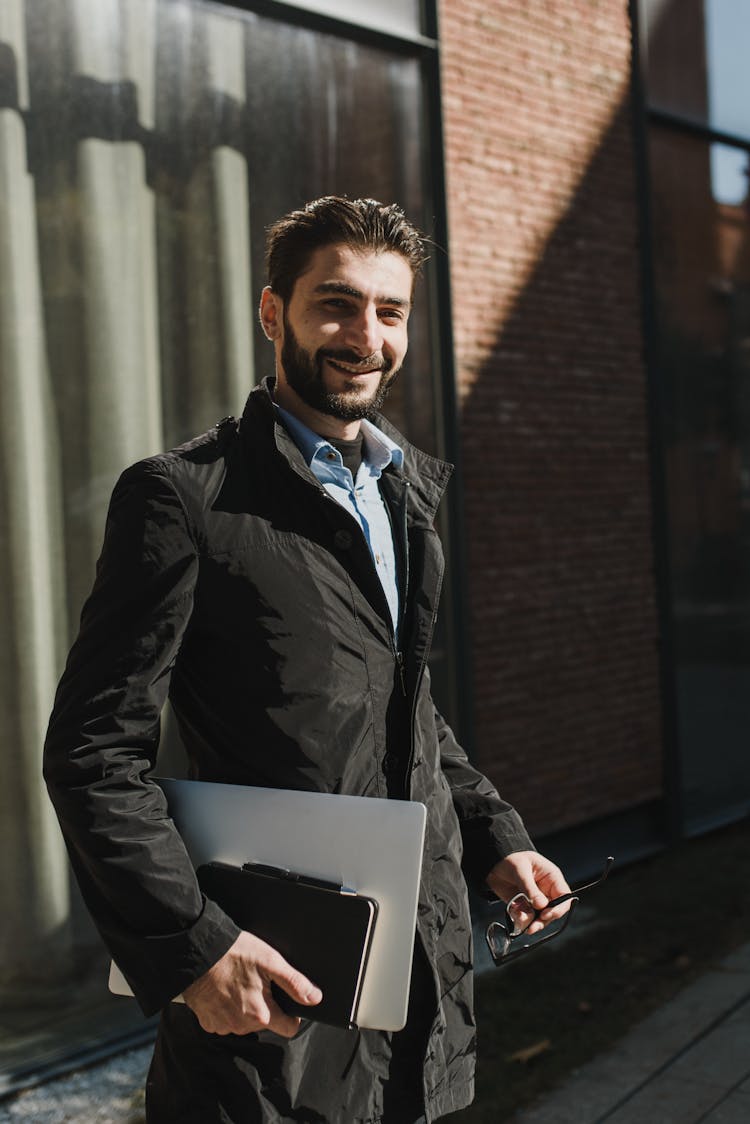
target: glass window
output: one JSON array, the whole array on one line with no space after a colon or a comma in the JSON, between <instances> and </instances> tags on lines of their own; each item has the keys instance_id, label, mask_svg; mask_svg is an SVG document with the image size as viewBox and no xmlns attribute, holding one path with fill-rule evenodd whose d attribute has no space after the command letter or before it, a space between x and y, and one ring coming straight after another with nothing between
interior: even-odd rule
<instances>
[{"instance_id":1,"label":"glass window","mask_svg":"<svg viewBox=\"0 0 750 1124\"><path fill-rule=\"evenodd\" d=\"M716 130L750 140L750 68L747 63L747 53L750 40L750 5L743 0L641 0L641 24L645 48L647 97L651 107L677 114Z\"/></svg>"},{"instance_id":2,"label":"glass window","mask_svg":"<svg viewBox=\"0 0 750 1124\"><path fill-rule=\"evenodd\" d=\"M715 143L710 146L711 170L711 185L713 197L717 203L738 206L747 200L750 168L750 156L745 150L723 144Z\"/></svg>"},{"instance_id":3,"label":"glass window","mask_svg":"<svg viewBox=\"0 0 750 1124\"><path fill-rule=\"evenodd\" d=\"M272 354L257 325L265 226L285 211L323 193L343 193L399 201L413 220L429 229L424 174L427 153L422 72L416 58L218 4L168 0L2 0L0 54L5 80L0 101L0 348L2 356L0 431L9 469L0 488L0 557L6 641L0 656L0 741L15 754L6 781L5 851L0 857L0 887L15 907L2 933L3 983L25 998L17 1020L5 1019L2 1057L29 1066L38 1048L52 1058L91 1039L91 1028L111 1039L128 1022L143 1025L134 1005L104 994L105 959L68 877L65 852L39 774L39 755L56 683L94 572L111 487L124 466L207 428L226 413L238 413L251 386L271 369ZM407 367L387 407L398 425L427 450L439 451L434 375L440 364L432 348L430 284L423 285L415 312ZM379 4L391 28L415 29L419 4ZM308 5L363 19L370 4ZM437 643L437 665L451 645Z\"/></svg>"},{"instance_id":4,"label":"glass window","mask_svg":"<svg viewBox=\"0 0 750 1124\"><path fill-rule=\"evenodd\" d=\"M750 5L744 0L704 0L707 68L708 78L708 122L712 128L750 140L750 67L748 63L748 52L750 48Z\"/></svg>"},{"instance_id":5,"label":"glass window","mask_svg":"<svg viewBox=\"0 0 750 1124\"><path fill-rule=\"evenodd\" d=\"M658 369L665 386L664 431L679 726L686 818L693 827L727 815L750 796L747 762L747 733L750 723L750 229L746 154L667 130L660 127L652 129L650 157L652 177L658 354Z\"/></svg>"},{"instance_id":6,"label":"glass window","mask_svg":"<svg viewBox=\"0 0 750 1124\"><path fill-rule=\"evenodd\" d=\"M700 122L707 121L708 99L706 80L705 31L703 15L703 0L689 0L677 3L672 0L640 0L640 24L642 36L641 50L644 63L647 97L650 106L675 113Z\"/></svg>"},{"instance_id":7,"label":"glass window","mask_svg":"<svg viewBox=\"0 0 750 1124\"><path fill-rule=\"evenodd\" d=\"M301 204L305 199L334 192L398 201L417 222L425 222L421 153L424 114L420 62L338 38L249 16L247 22L247 69L259 79L248 84L246 121L253 222L260 234L252 243L252 275L262 278L263 244L260 232L280 214ZM436 438L428 323L427 286L421 284L411 321L408 372L396 383L386 411L414 442L436 452ZM267 370L270 357L266 340L256 332L256 368L259 375ZM271 82L286 92L270 106L267 91Z\"/></svg>"}]
</instances>

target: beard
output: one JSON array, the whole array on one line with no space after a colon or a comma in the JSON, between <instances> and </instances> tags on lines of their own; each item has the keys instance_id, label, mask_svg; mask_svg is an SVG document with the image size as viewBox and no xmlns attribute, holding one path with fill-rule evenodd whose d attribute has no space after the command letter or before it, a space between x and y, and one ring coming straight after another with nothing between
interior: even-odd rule
<instances>
[{"instance_id":1,"label":"beard","mask_svg":"<svg viewBox=\"0 0 750 1124\"><path fill-rule=\"evenodd\" d=\"M318 412L345 421L357 421L367 417L382 406L400 369L393 369L392 362L382 357L375 363L372 356L364 359L348 349L320 349L314 354L302 349L284 313L284 341L281 353L281 360L287 383L305 404ZM366 395L361 388L354 386L349 390L330 392L325 386L323 365L326 359L368 369L380 366L380 379L374 391Z\"/></svg>"}]
</instances>

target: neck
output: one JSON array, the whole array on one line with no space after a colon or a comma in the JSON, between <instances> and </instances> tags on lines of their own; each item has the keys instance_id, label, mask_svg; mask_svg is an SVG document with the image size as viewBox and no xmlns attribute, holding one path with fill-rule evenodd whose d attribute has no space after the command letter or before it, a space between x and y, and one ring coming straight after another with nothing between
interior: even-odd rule
<instances>
[{"instance_id":1,"label":"neck","mask_svg":"<svg viewBox=\"0 0 750 1124\"><path fill-rule=\"evenodd\" d=\"M330 440L353 440L358 436L361 426L361 420L347 421L321 412L307 405L288 384L281 382L277 378L273 399L283 408L303 423L316 434Z\"/></svg>"}]
</instances>

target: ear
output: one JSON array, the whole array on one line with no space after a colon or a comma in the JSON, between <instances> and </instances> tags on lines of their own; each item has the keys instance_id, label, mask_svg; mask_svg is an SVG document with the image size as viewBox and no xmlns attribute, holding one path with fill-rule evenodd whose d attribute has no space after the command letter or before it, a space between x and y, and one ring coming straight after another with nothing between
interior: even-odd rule
<instances>
[{"instance_id":1,"label":"ear","mask_svg":"<svg viewBox=\"0 0 750 1124\"><path fill-rule=\"evenodd\" d=\"M267 285L262 291L259 309L259 317L264 333L269 340L273 341L279 338L282 330L283 316L283 303L280 297Z\"/></svg>"}]
</instances>

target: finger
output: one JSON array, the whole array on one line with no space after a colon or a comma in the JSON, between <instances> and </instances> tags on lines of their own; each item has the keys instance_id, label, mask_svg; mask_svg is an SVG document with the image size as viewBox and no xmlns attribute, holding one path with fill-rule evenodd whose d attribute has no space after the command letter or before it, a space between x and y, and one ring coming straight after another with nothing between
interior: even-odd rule
<instances>
[{"instance_id":1,"label":"finger","mask_svg":"<svg viewBox=\"0 0 750 1124\"><path fill-rule=\"evenodd\" d=\"M564 895L570 893L570 887L560 868L548 860L545 860L545 866L538 874L538 881L544 885L544 888L550 900Z\"/></svg>"},{"instance_id":2,"label":"finger","mask_svg":"<svg viewBox=\"0 0 750 1124\"><path fill-rule=\"evenodd\" d=\"M531 873L537 887L537 894L547 895L545 901L538 905L534 898L534 903L542 912L542 920L546 921L558 918L568 911L569 905L565 903L561 903L565 908L554 906L550 913L546 912L545 907L555 900L570 893L570 888L561 870L553 863L542 856L538 856L536 861L531 862Z\"/></svg>"},{"instance_id":3,"label":"finger","mask_svg":"<svg viewBox=\"0 0 750 1124\"><path fill-rule=\"evenodd\" d=\"M286 1038L292 1038L300 1028L301 1022L300 1018L283 1012L273 1000L269 1000L270 1018L266 1029Z\"/></svg>"},{"instance_id":4,"label":"finger","mask_svg":"<svg viewBox=\"0 0 750 1124\"><path fill-rule=\"evenodd\" d=\"M538 919L542 921L546 924L563 917L571 909L571 900L569 900L553 908L543 910Z\"/></svg>"},{"instance_id":5,"label":"finger","mask_svg":"<svg viewBox=\"0 0 750 1124\"><path fill-rule=\"evenodd\" d=\"M547 903L548 899L541 894L533 874L533 870L530 856L525 853L513 853L505 858L498 866L491 886L502 898L506 903L520 894L524 894L533 909L542 909Z\"/></svg>"},{"instance_id":6,"label":"finger","mask_svg":"<svg viewBox=\"0 0 750 1124\"><path fill-rule=\"evenodd\" d=\"M197 1016L203 1028L221 1036L232 1035L242 1035L268 1029L273 1017L270 1000L265 997L262 990L258 989L251 994L245 1002L240 1001L235 1005L224 1004L217 1009L210 1010L204 1017Z\"/></svg>"},{"instance_id":7,"label":"finger","mask_svg":"<svg viewBox=\"0 0 750 1124\"><path fill-rule=\"evenodd\" d=\"M519 870L518 874L522 892L524 893L535 910L541 911L547 906L549 899L540 888L535 879L530 864L528 870L524 869Z\"/></svg>"},{"instance_id":8,"label":"finger","mask_svg":"<svg viewBox=\"0 0 750 1124\"><path fill-rule=\"evenodd\" d=\"M268 1031L287 1038L293 1037L300 1028L301 1020L298 1016L287 1014L277 1005L271 996L265 994L260 998L256 998L252 1008L239 1015L227 1017L221 1021L220 1027L213 1032L223 1035L231 1034L240 1035L262 1031Z\"/></svg>"},{"instance_id":9,"label":"finger","mask_svg":"<svg viewBox=\"0 0 750 1124\"><path fill-rule=\"evenodd\" d=\"M529 935L533 935L540 932L548 925L558 920L561 915L564 911L564 907L559 907L554 910L548 911L543 911L526 930Z\"/></svg>"},{"instance_id":10,"label":"finger","mask_svg":"<svg viewBox=\"0 0 750 1124\"><path fill-rule=\"evenodd\" d=\"M269 1013L267 1029L284 1037L291 1038L298 1032L302 1021L299 1016L284 1009L285 1004L281 998L279 987L275 982L269 982L264 985L263 994Z\"/></svg>"}]
</instances>

